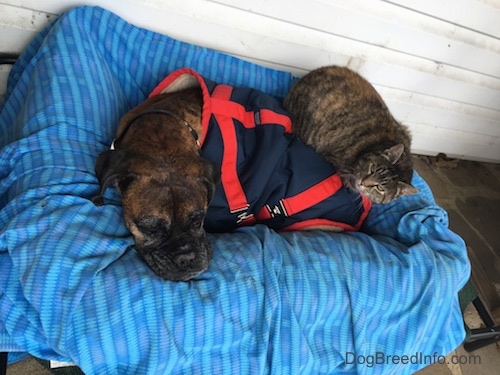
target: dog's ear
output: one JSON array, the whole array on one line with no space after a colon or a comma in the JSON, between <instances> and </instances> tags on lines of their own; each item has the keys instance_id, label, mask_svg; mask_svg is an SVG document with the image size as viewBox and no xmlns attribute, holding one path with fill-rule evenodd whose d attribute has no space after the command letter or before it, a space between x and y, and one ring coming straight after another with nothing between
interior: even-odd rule
<instances>
[{"instance_id":1,"label":"dog's ear","mask_svg":"<svg viewBox=\"0 0 500 375\"><path fill-rule=\"evenodd\" d=\"M221 178L221 174L220 167L215 163L206 159L202 159L204 164L205 164L204 169L206 173L205 179L208 191L208 202L211 201L215 193L215 189Z\"/></svg>"},{"instance_id":2,"label":"dog's ear","mask_svg":"<svg viewBox=\"0 0 500 375\"><path fill-rule=\"evenodd\" d=\"M129 172L131 158L127 154L124 150L108 150L99 155L96 161L95 170L101 189L98 195L92 197L93 203L99 206L103 204L103 195L108 187L117 183L120 191L125 190L135 177L135 175Z\"/></svg>"}]
</instances>

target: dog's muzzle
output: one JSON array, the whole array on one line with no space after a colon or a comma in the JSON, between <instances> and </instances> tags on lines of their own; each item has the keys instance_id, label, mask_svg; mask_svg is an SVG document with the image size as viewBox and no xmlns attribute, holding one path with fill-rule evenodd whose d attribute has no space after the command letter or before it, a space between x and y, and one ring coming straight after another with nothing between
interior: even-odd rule
<instances>
[{"instance_id":1,"label":"dog's muzzle","mask_svg":"<svg viewBox=\"0 0 500 375\"><path fill-rule=\"evenodd\" d=\"M137 250L149 267L159 276L166 280L179 281L187 281L197 276L206 270L213 255L213 250L211 245L206 239L202 240L195 240L191 239L179 244L168 244L163 246L148 248L142 248L138 245Z\"/></svg>"}]
</instances>

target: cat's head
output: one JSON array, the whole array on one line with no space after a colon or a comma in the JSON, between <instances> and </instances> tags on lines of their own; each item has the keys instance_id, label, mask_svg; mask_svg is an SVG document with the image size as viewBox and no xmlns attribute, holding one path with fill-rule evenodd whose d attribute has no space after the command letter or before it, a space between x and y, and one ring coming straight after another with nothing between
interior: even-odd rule
<instances>
[{"instance_id":1,"label":"cat's head","mask_svg":"<svg viewBox=\"0 0 500 375\"><path fill-rule=\"evenodd\" d=\"M354 171L354 188L363 194L374 203L385 204L390 202L401 196L410 195L418 193L418 189L406 182L410 180L413 170L410 154L404 151L404 144L398 144L378 153L368 153L361 157Z\"/></svg>"}]
</instances>

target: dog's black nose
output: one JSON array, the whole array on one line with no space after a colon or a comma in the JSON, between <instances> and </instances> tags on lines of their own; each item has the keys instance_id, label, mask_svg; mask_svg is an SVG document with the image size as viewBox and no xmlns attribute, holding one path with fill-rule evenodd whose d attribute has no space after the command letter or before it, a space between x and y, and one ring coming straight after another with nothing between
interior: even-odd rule
<instances>
[{"instance_id":1,"label":"dog's black nose","mask_svg":"<svg viewBox=\"0 0 500 375\"><path fill-rule=\"evenodd\" d=\"M193 250L188 252L182 253L175 256L173 260L176 265L180 270L184 270L188 269L196 258L196 254Z\"/></svg>"}]
</instances>

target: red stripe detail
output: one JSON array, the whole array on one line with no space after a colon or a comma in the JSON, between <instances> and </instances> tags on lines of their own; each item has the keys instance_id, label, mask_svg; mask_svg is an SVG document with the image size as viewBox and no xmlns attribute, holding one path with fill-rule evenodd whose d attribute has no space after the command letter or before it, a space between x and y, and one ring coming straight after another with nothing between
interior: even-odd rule
<instances>
[{"instance_id":1,"label":"red stripe detail","mask_svg":"<svg viewBox=\"0 0 500 375\"><path fill-rule=\"evenodd\" d=\"M368 215L372 205L371 201L363 195L361 194L363 205L364 210L359 219L357 223L353 226L345 223L339 222L334 221L326 219L311 219L298 222L286 227L281 230L284 231L289 231L296 230L313 229L318 226L327 227L335 227L340 228L347 231L358 231L361 227L364 221Z\"/></svg>"},{"instance_id":2,"label":"red stripe detail","mask_svg":"<svg viewBox=\"0 0 500 375\"><path fill-rule=\"evenodd\" d=\"M230 101L230 99L233 89L234 88L228 85L220 84L215 87L213 92L212 94L212 98L219 98L226 101Z\"/></svg>"},{"instance_id":3,"label":"red stripe detail","mask_svg":"<svg viewBox=\"0 0 500 375\"><path fill-rule=\"evenodd\" d=\"M245 128L255 128L255 123L254 112L246 111L244 106L228 99L223 98L219 95L215 97L216 91L219 86L217 86L212 97L211 104L211 109L213 114L219 114L233 118L241 122Z\"/></svg>"},{"instance_id":4,"label":"red stripe detail","mask_svg":"<svg viewBox=\"0 0 500 375\"><path fill-rule=\"evenodd\" d=\"M218 85L212 95L212 104L211 109L213 114L223 114L231 117L242 123L245 128L253 128L256 126L255 121L255 111L247 111L244 106L236 102L230 100L230 95L227 95L228 90L230 92L231 87L226 85ZM285 133L292 133L292 125L291 120L288 116L277 113L269 109L259 109L260 124L263 125L270 124L283 126L285 129Z\"/></svg>"},{"instance_id":5,"label":"red stripe detail","mask_svg":"<svg viewBox=\"0 0 500 375\"><path fill-rule=\"evenodd\" d=\"M309 208L328 198L337 192L342 186L342 181L338 174L334 174L300 193L294 196L282 200L283 205L285 208L288 216L292 216L297 213Z\"/></svg>"},{"instance_id":6,"label":"red stripe detail","mask_svg":"<svg viewBox=\"0 0 500 375\"><path fill-rule=\"evenodd\" d=\"M255 216L252 216L245 219L238 223L239 226L247 226L255 224L257 220L256 220Z\"/></svg>"},{"instance_id":7,"label":"red stripe detail","mask_svg":"<svg viewBox=\"0 0 500 375\"><path fill-rule=\"evenodd\" d=\"M265 206L261 208L261 209L257 214L256 216L259 221L268 220L272 218L272 217L267 206Z\"/></svg>"},{"instance_id":8,"label":"red stripe detail","mask_svg":"<svg viewBox=\"0 0 500 375\"><path fill-rule=\"evenodd\" d=\"M370 210L372 206L372 202L362 194L360 194L362 199L364 211L360 217L357 224L354 225L355 230L359 230L361 227L364 221L368 215Z\"/></svg>"},{"instance_id":9,"label":"red stripe detail","mask_svg":"<svg viewBox=\"0 0 500 375\"><path fill-rule=\"evenodd\" d=\"M230 212L233 212L247 209L249 205L247 201L246 196L239 180L237 172L237 157L238 145L234 123L230 114L220 113L212 113L219 126L223 140L224 150L221 169L221 180L228 204ZM212 93L212 97L225 101L228 101L231 95L232 87L224 85L217 85ZM212 105L217 101L214 99Z\"/></svg>"},{"instance_id":10,"label":"red stripe detail","mask_svg":"<svg viewBox=\"0 0 500 375\"><path fill-rule=\"evenodd\" d=\"M299 230L309 229L320 226L325 227L334 227L342 229L348 231L358 231L361 227L364 221L368 215L372 205L372 202L363 195L361 195L363 207L363 211L358 221L355 225L351 225L344 223L326 219L320 219L322 218L304 220L290 225L280 230L284 231ZM267 220L272 219L271 213L265 205L258 213L256 217L258 221L263 221Z\"/></svg>"},{"instance_id":11,"label":"red stripe detail","mask_svg":"<svg viewBox=\"0 0 500 375\"><path fill-rule=\"evenodd\" d=\"M348 231L354 231L358 229L352 226L345 223L338 222L325 219L309 219L311 220L306 220L298 222L288 226L281 229L281 231L292 231L308 229L314 229L314 227L328 227L337 228Z\"/></svg>"},{"instance_id":12,"label":"red stripe detail","mask_svg":"<svg viewBox=\"0 0 500 375\"><path fill-rule=\"evenodd\" d=\"M260 120L261 124L277 124L282 125L285 129L285 133L292 133L292 124L291 120L288 116L280 114L268 109L260 109Z\"/></svg>"}]
</instances>

